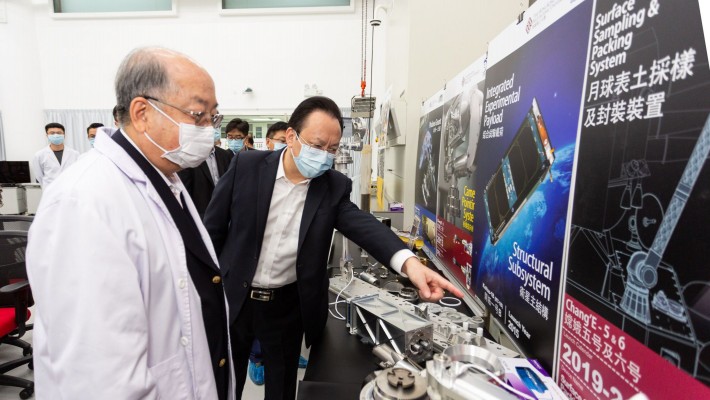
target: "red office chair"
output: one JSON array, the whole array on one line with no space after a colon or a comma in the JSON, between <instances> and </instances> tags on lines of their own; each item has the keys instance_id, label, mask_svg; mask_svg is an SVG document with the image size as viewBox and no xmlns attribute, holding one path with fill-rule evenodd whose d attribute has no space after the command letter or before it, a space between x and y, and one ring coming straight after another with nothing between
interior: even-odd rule
<instances>
[{"instance_id":1,"label":"red office chair","mask_svg":"<svg viewBox=\"0 0 710 400\"><path fill-rule=\"evenodd\" d=\"M30 287L27 278L25 262L25 251L27 243L27 232L19 231L0 231L0 287L0 329L0 352L10 350L10 345L20 347L23 353L23 357L0 364L0 385L11 386L23 388L19 395L23 400L31 397L34 392L34 383L29 380L5 374L25 364L32 370L32 346L21 338L27 330L26 322L30 315L29 308L33 303Z\"/></svg>"},{"instance_id":2,"label":"red office chair","mask_svg":"<svg viewBox=\"0 0 710 400\"><path fill-rule=\"evenodd\" d=\"M35 216L19 215L0 215L0 231L21 231L28 232ZM33 324L26 324L26 330L33 330Z\"/></svg>"}]
</instances>

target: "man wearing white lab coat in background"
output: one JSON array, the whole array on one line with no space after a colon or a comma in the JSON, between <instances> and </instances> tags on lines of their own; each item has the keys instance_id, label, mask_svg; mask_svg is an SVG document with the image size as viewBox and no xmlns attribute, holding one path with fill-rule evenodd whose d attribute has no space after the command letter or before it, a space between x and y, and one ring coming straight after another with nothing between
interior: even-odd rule
<instances>
[{"instance_id":1,"label":"man wearing white lab coat in background","mask_svg":"<svg viewBox=\"0 0 710 400\"><path fill-rule=\"evenodd\" d=\"M95 146L46 190L29 234L26 264L36 304L34 335L34 365L37 399L233 399L234 393L224 291L212 244L184 187L176 174L179 169L197 166L209 156L213 146L213 126L220 124L213 81L207 72L184 55L163 48L143 48L132 51L120 65L116 78L116 91L121 129L109 135L103 129L96 137Z\"/></svg>"},{"instance_id":2,"label":"man wearing white lab coat in background","mask_svg":"<svg viewBox=\"0 0 710 400\"><path fill-rule=\"evenodd\" d=\"M37 181L44 190L53 181L58 177L60 173L76 162L79 156L79 151L64 146L65 136L65 130L64 126L55 122L45 125L45 130L49 144L37 152L34 156L31 163L32 170Z\"/></svg>"}]
</instances>

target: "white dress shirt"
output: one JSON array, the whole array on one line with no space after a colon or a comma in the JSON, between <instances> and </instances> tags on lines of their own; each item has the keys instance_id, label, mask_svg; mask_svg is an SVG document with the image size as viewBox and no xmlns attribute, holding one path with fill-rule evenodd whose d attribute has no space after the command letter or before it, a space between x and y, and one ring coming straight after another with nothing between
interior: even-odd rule
<instances>
[{"instance_id":1,"label":"white dress shirt","mask_svg":"<svg viewBox=\"0 0 710 400\"><path fill-rule=\"evenodd\" d=\"M255 274L251 286L266 288L275 288L287 285L296 281L296 265L299 231L310 179L294 184L286 177L283 165L283 152L279 163L265 228L261 251Z\"/></svg>"},{"instance_id":2,"label":"white dress shirt","mask_svg":"<svg viewBox=\"0 0 710 400\"><path fill-rule=\"evenodd\" d=\"M303 211L308 190L310 179L294 184L286 177L283 164L285 149L282 153L279 163L265 228L261 250L255 274L251 286L265 288L278 288L297 281L296 267L298 240ZM390 266L396 271L402 275L401 269L405 261L410 257L416 256L410 250L404 249L395 253L390 260Z\"/></svg>"},{"instance_id":3,"label":"white dress shirt","mask_svg":"<svg viewBox=\"0 0 710 400\"><path fill-rule=\"evenodd\" d=\"M215 187L219 179L218 168L217 164L216 159L215 149L213 148L209 156L206 161L209 170Z\"/></svg>"}]
</instances>

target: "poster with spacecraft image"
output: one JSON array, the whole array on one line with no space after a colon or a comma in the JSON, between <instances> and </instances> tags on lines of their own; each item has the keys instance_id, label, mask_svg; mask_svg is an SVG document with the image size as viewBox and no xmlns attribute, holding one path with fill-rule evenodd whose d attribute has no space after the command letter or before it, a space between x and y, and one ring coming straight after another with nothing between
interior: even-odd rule
<instances>
[{"instance_id":1,"label":"poster with spacecraft image","mask_svg":"<svg viewBox=\"0 0 710 400\"><path fill-rule=\"evenodd\" d=\"M477 295L528 357L537 358L548 371L552 371L555 357L555 328L557 324L563 254L574 156L579 123L586 59L586 46L580 44L587 43L592 9L591 2L574 2L538 1L526 12L524 21L507 29L492 41L489 48L489 66L486 73L481 134L477 148L472 265Z\"/></svg>"},{"instance_id":2,"label":"poster with spacecraft image","mask_svg":"<svg viewBox=\"0 0 710 400\"><path fill-rule=\"evenodd\" d=\"M437 183L441 137L444 91L440 90L431 98L423 103L422 110L422 115L420 119L419 136L416 164L415 185L415 216L420 222L420 234L423 238L424 244L433 255L436 251L436 239Z\"/></svg>"},{"instance_id":3,"label":"poster with spacecraft image","mask_svg":"<svg viewBox=\"0 0 710 400\"><path fill-rule=\"evenodd\" d=\"M476 147L479 141L483 101L484 79L485 75L484 58L480 58L448 82L444 95L445 100L442 110L441 141L439 154L436 225L437 230L436 255L457 280L473 295L474 284L471 273L473 220L476 201L474 184Z\"/></svg>"},{"instance_id":4,"label":"poster with spacecraft image","mask_svg":"<svg viewBox=\"0 0 710 400\"><path fill-rule=\"evenodd\" d=\"M571 219L565 296L563 302L558 383L573 398L625 399L640 391L655 399L710 399L710 267L710 166L707 160L710 149L710 74L698 2L686 0L638 0L634 2L599 0L596 4L589 55Z\"/></svg>"}]
</instances>

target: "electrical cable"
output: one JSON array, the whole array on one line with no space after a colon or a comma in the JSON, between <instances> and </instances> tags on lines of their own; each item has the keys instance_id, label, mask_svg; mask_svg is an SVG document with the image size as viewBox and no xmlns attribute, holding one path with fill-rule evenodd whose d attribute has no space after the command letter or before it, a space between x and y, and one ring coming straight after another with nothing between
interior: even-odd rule
<instances>
[{"instance_id":1,"label":"electrical cable","mask_svg":"<svg viewBox=\"0 0 710 400\"><path fill-rule=\"evenodd\" d=\"M364 97L364 93L366 85L367 73L367 61L366 57L367 51L367 23L368 0L364 0L362 6L362 16L361 39L361 58L362 66L361 85L361 97Z\"/></svg>"},{"instance_id":2,"label":"electrical cable","mask_svg":"<svg viewBox=\"0 0 710 400\"><path fill-rule=\"evenodd\" d=\"M328 304L330 305L334 305L334 308L335 312L339 315L335 316L329 306L329 313L335 318L339 320L346 320L345 316L340 313L338 309L338 304L341 302L346 302L346 300L339 301L340 296L347 287L353 282L354 278L354 271L351 267L350 272L351 270L351 277L347 284L343 287L337 295L335 301L331 303Z\"/></svg>"},{"instance_id":3,"label":"electrical cable","mask_svg":"<svg viewBox=\"0 0 710 400\"><path fill-rule=\"evenodd\" d=\"M363 68L365 61L365 3L363 2L362 6L360 22L360 68ZM360 75L360 82L365 81L365 72L363 71Z\"/></svg>"},{"instance_id":4,"label":"electrical cable","mask_svg":"<svg viewBox=\"0 0 710 400\"><path fill-rule=\"evenodd\" d=\"M370 99L372 96L373 76L373 72L374 50L374 39L375 27L373 24L372 29L371 41L371 45L370 74L370 91L369 95ZM375 19L375 14L376 8L373 3L373 14L372 19Z\"/></svg>"},{"instance_id":5,"label":"electrical cable","mask_svg":"<svg viewBox=\"0 0 710 400\"><path fill-rule=\"evenodd\" d=\"M371 44L370 77L370 90L369 97L372 98L373 76L373 71L374 49L374 36L375 26L372 26ZM368 120L368 144L369 142L369 136L371 135L371 131L372 111ZM376 8L373 3L373 19L375 18L375 14ZM365 4L367 4L367 0L365 0ZM387 124L387 121L382 122ZM366 45L365 47L365 53L366 51ZM365 37L366 40L366 34Z\"/></svg>"}]
</instances>

